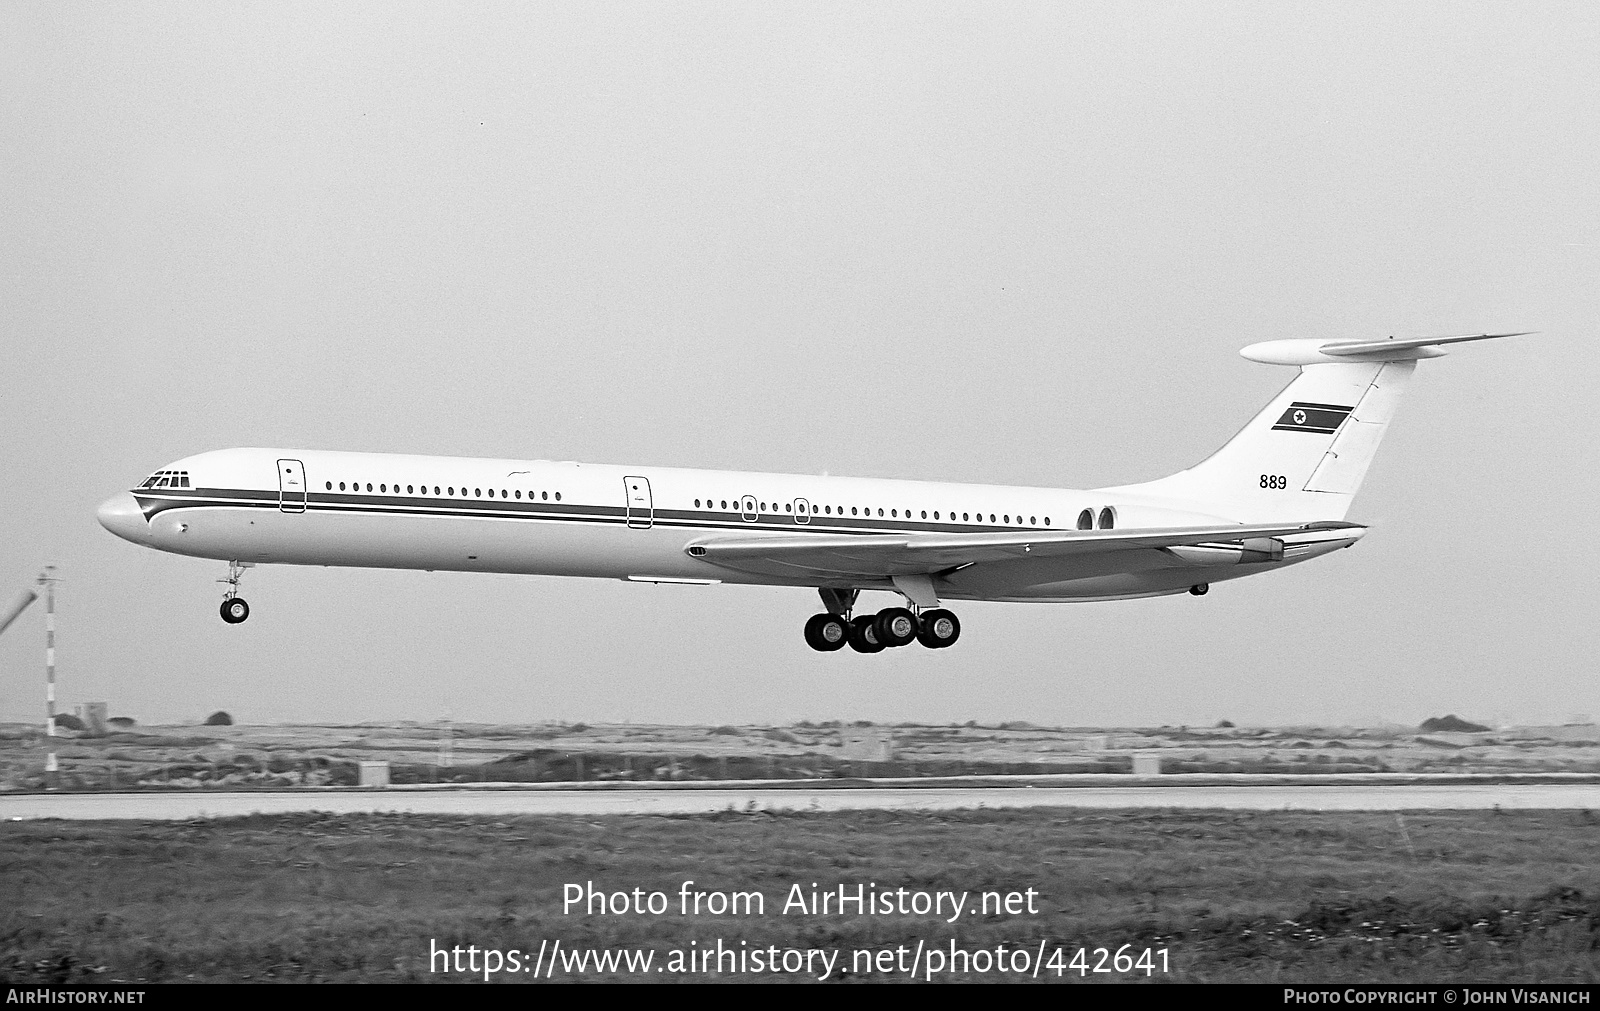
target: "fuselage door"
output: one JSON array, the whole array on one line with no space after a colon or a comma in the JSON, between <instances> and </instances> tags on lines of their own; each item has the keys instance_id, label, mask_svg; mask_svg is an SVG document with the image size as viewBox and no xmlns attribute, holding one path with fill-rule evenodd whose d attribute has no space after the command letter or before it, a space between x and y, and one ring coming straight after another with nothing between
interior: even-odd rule
<instances>
[{"instance_id":1,"label":"fuselage door","mask_svg":"<svg viewBox=\"0 0 1600 1011\"><path fill-rule=\"evenodd\" d=\"M759 517L757 501L754 496L746 495L740 500L741 518L748 522L755 522Z\"/></svg>"},{"instance_id":2,"label":"fuselage door","mask_svg":"<svg viewBox=\"0 0 1600 1011\"><path fill-rule=\"evenodd\" d=\"M795 511L794 516L796 522L802 524L808 524L810 515L809 502L805 498L795 499L794 506Z\"/></svg>"},{"instance_id":3,"label":"fuselage door","mask_svg":"<svg viewBox=\"0 0 1600 1011\"><path fill-rule=\"evenodd\" d=\"M653 506L651 490L648 479L641 476L625 476L624 480L627 526L636 529L647 529L653 525Z\"/></svg>"},{"instance_id":4,"label":"fuselage door","mask_svg":"<svg viewBox=\"0 0 1600 1011\"><path fill-rule=\"evenodd\" d=\"M280 511L287 513L302 513L306 510L307 490L303 464L299 460L287 459L279 459L277 464L280 493Z\"/></svg>"}]
</instances>

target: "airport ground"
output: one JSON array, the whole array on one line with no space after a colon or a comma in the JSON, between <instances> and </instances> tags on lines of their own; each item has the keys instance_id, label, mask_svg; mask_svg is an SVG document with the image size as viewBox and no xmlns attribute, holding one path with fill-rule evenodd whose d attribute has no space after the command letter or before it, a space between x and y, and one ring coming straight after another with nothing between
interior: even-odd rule
<instances>
[{"instance_id":1,"label":"airport ground","mask_svg":"<svg viewBox=\"0 0 1600 1011\"><path fill-rule=\"evenodd\" d=\"M1595 982L1600 972L1600 820L1585 802L1600 764L1596 727L1517 728L1474 734L1395 728L1162 728L1121 730L962 726L612 727L376 724L350 727L139 727L58 739L62 790L41 794L43 747L33 728L0 728L0 786L6 809L56 800L94 807L108 785L128 792L104 802L147 804L115 821L59 821L43 810L0 823L0 978L22 981L464 981L480 973L441 970L433 946L534 954L560 941L566 954L553 979L809 979L820 972L762 973L725 966L662 972L674 951L835 951L831 980L900 980L914 946L953 954L934 979L1035 979L970 960L971 953L1027 950L1041 980ZM1392 788L1402 810L1239 810L1074 808L952 809L934 804L937 778L1063 774L1123 779L1139 755L1158 755L1164 772L1293 774L1300 779L1476 773L1494 790L1520 775L1561 773L1581 781L1537 789L1568 792L1563 810L1532 810L1480 796L1456 811L1418 786ZM598 802L604 793L690 796L719 778L769 778L805 790L867 775L898 775L930 786L891 810L804 810L791 803L718 803L674 814L620 814ZM792 885L853 888L1035 896L1037 912L940 916L781 912ZM495 781L598 798L584 814L472 813L471 797ZM203 818L155 809L242 794L269 811L270 797L291 793L295 805L345 799L347 811ZM604 892L670 896L672 914L563 914L564 887L592 883ZM693 890L764 895L762 915L675 914L687 881ZM460 813L363 813L358 804L374 798L464 798ZM360 761L384 760L409 788L372 793L344 789ZM656 952L650 973L567 961L589 950ZM1115 970L1112 956L1126 944L1127 961L1164 950L1167 971ZM1327 799L1344 786L1304 787ZM501 967L499 981L532 980Z\"/></svg>"},{"instance_id":2,"label":"airport ground","mask_svg":"<svg viewBox=\"0 0 1600 1011\"><path fill-rule=\"evenodd\" d=\"M431 946L532 953L559 940L566 951L631 949L657 952L653 980L811 978L818 972L659 971L673 950L832 950L843 954L830 979L905 980L891 957L869 972L852 954L913 949L1056 952L1066 981L1080 978L1071 959L1084 948L1089 981L1145 980L1142 970L1094 974L1095 949L1166 952L1166 965L1147 978L1192 981L1595 981L1600 975L1600 822L1588 811L1337 812L1030 810L963 811L726 812L695 816L497 817L295 814L165 823L27 821L0 823L0 976L17 981L310 980L461 981L479 974L442 971ZM997 909L958 917L780 912L793 884L808 893L855 887L996 895ZM591 883L604 892L661 892L668 913L562 911L566 886ZM678 914L685 881L690 891L760 893L762 914ZM970 964L934 975L942 979L1032 979L1031 973L980 971ZM556 969L556 979L640 978L640 973L586 969ZM1031 891L1035 912L999 910L998 896ZM503 971L492 978L519 982L533 976Z\"/></svg>"}]
</instances>

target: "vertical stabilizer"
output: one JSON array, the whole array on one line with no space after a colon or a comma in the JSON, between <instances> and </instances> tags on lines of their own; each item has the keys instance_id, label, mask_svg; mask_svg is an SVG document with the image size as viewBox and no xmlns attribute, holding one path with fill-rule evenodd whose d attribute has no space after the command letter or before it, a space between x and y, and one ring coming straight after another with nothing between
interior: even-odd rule
<instances>
[{"instance_id":1,"label":"vertical stabilizer","mask_svg":"<svg viewBox=\"0 0 1600 1011\"><path fill-rule=\"evenodd\" d=\"M1190 508L1242 522L1293 522L1344 519L1417 362L1410 360L1333 362L1303 365L1299 375L1219 451L1196 466L1167 478L1113 490L1145 498L1183 503Z\"/></svg>"}]
</instances>

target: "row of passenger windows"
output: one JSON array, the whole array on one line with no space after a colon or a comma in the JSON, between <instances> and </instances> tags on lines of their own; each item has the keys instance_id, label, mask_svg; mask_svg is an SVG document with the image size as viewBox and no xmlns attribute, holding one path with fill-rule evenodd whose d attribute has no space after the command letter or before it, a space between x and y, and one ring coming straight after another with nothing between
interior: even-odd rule
<instances>
[{"instance_id":1,"label":"row of passenger windows","mask_svg":"<svg viewBox=\"0 0 1600 1011\"><path fill-rule=\"evenodd\" d=\"M163 470L155 473L138 487L143 488L186 488L191 487L188 472L180 471Z\"/></svg>"},{"instance_id":2,"label":"row of passenger windows","mask_svg":"<svg viewBox=\"0 0 1600 1011\"><path fill-rule=\"evenodd\" d=\"M820 505L810 504L809 514L846 516L846 506ZM1024 524L1022 515L987 513L987 522L991 523ZM848 514L852 516L871 516L884 517L886 513L884 508L850 506ZM706 499L703 508L729 510L731 501ZM985 522L985 513L962 512L959 519L964 522ZM891 508L887 510L888 518L913 518L913 510ZM956 521L957 512L952 510L946 514L939 510L934 510L931 517L938 521L947 515L950 522ZM783 503L784 513L794 513L793 503ZM1027 525L1038 525L1037 516L1028 516ZM743 511L739 501L732 501L733 511ZM768 504L764 501L757 503L761 512L766 512ZM930 513L926 510L920 510L920 519L928 519ZM1051 518L1047 515L1044 519L1044 526L1051 526ZM702 500L694 499L695 508L702 508ZM774 512L778 507L778 503L772 502Z\"/></svg>"},{"instance_id":3,"label":"row of passenger windows","mask_svg":"<svg viewBox=\"0 0 1600 1011\"><path fill-rule=\"evenodd\" d=\"M458 489L454 486L443 486L433 485L431 495L456 496ZM528 489L526 496L528 501L547 501L552 499L552 493L548 491L536 492ZM519 489L513 490L499 489L498 498L523 500L524 492ZM428 485L406 485L404 493L409 495L418 494L425 495L430 494ZM362 482L349 482L349 490L358 492L363 490ZM389 484L381 483L376 486L379 493L389 494ZM472 490L473 497L482 498L485 494L480 487ZM337 484L338 491L347 491L347 482L342 481ZM553 492L553 501L562 502L562 492ZM364 486L366 492L374 491L374 484L368 481ZM463 485L459 490L460 497L468 496L468 489ZM395 483L392 494L401 494L401 486ZM324 483L327 490L334 490L334 483L330 481ZM487 497L496 498L496 490L491 488Z\"/></svg>"},{"instance_id":4,"label":"row of passenger windows","mask_svg":"<svg viewBox=\"0 0 1600 1011\"><path fill-rule=\"evenodd\" d=\"M149 478L140 487L189 487L188 472L162 471ZM1023 515L960 512L960 522L986 522L1023 525ZM810 504L809 514L845 517L846 506ZM885 517L885 508L850 506L847 511L849 516ZM1096 517L1093 509L1084 509L1077 517L1077 530L1094 530ZM373 482L337 482L338 491L374 492ZM730 510L730 500L694 499L695 508ZM1110 506L1099 511L1099 529L1112 529L1115 524L1115 512ZM456 496L458 489L454 486L432 485L431 495ZM956 522L957 511L933 510L931 519ZM521 500L525 497L523 490L499 489L498 498ZM552 492L527 490L527 501L550 501ZM405 495L430 494L430 485L405 485ZM913 510L887 509L887 518L913 518ZM379 483L375 489L382 494L390 494L388 483ZM485 495L481 488L472 488L472 497L481 498ZM783 512L793 514L794 503L783 503ZM739 500L731 501L732 511L743 511ZM1039 526L1037 516L1028 516L1027 525ZM760 512L767 512L768 503L760 500L757 504ZM562 502L562 492L553 492L553 501ZM920 519L929 519L928 510L920 510ZM324 488L334 491L335 482L327 481ZM468 489L463 486L459 490L460 497L467 497ZM401 494L401 486L395 483L392 494ZM1043 525L1051 527L1051 518L1045 515ZM488 498L496 498L496 490L490 488ZM779 503L772 502L772 508L775 512Z\"/></svg>"}]
</instances>

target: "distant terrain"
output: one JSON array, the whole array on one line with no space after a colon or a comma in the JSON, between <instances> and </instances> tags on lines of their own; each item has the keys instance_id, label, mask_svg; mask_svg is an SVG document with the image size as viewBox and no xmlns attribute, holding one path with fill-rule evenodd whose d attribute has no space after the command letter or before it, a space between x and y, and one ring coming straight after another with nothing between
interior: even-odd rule
<instances>
[{"instance_id":1,"label":"distant terrain","mask_svg":"<svg viewBox=\"0 0 1600 1011\"><path fill-rule=\"evenodd\" d=\"M397 722L348 725L116 726L101 735L65 730L55 741L62 789L195 788L276 788L356 784L359 762L387 762L393 783L614 781L895 777L1131 772L1135 755L1158 758L1165 773L1558 772L1600 773L1600 725L1518 727L1472 732L1391 727L1247 727L1057 728L1020 723L947 725L802 723L780 726L682 726L639 724L431 724ZM0 724L0 791L43 788L46 742L35 725ZM1444 725L1474 725L1449 717Z\"/></svg>"}]
</instances>

